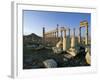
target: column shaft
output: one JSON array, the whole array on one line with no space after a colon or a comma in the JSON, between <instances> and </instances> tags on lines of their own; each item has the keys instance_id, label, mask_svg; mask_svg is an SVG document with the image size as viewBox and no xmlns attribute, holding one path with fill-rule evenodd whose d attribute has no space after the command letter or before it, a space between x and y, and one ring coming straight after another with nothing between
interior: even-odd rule
<instances>
[{"instance_id":1,"label":"column shaft","mask_svg":"<svg viewBox=\"0 0 100 80\"><path fill-rule=\"evenodd\" d=\"M86 34L85 41L85 45L88 45L88 26L86 26Z\"/></svg>"},{"instance_id":2,"label":"column shaft","mask_svg":"<svg viewBox=\"0 0 100 80\"><path fill-rule=\"evenodd\" d=\"M71 40L71 48L75 48L75 29L73 29L73 34Z\"/></svg>"},{"instance_id":3,"label":"column shaft","mask_svg":"<svg viewBox=\"0 0 100 80\"><path fill-rule=\"evenodd\" d=\"M79 31L78 42L81 43L81 28L80 26Z\"/></svg>"},{"instance_id":4,"label":"column shaft","mask_svg":"<svg viewBox=\"0 0 100 80\"><path fill-rule=\"evenodd\" d=\"M64 30L63 41L63 51L66 51L67 47L66 42L66 30Z\"/></svg>"}]
</instances>

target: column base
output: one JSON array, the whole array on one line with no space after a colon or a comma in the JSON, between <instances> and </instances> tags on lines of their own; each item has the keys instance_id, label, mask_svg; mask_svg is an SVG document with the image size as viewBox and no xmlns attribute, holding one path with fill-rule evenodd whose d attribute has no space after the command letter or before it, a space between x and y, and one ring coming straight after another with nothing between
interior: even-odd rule
<instances>
[{"instance_id":1,"label":"column base","mask_svg":"<svg viewBox=\"0 0 100 80\"><path fill-rule=\"evenodd\" d=\"M67 53L71 54L73 57L77 55L77 50L74 48L70 48L68 51L67 49Z\"/></svg>"}]
</instances>

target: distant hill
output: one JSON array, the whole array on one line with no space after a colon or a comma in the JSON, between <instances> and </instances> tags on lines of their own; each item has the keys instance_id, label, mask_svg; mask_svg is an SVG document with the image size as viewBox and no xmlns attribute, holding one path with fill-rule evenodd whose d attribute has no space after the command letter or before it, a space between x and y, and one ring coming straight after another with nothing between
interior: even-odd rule
<instances>
[{"instance_id":1,"label":"distant hill","mask_svg":"<svg viewBox=\"0 0 100 80\"><path fill-rule=\"evenodd\" d=\"M39 36L34 33L29 34L31 35L24 35L23 38L24 42L28 42L41 43L42 41L42 37Z\"/></svg>"}]
</instances>

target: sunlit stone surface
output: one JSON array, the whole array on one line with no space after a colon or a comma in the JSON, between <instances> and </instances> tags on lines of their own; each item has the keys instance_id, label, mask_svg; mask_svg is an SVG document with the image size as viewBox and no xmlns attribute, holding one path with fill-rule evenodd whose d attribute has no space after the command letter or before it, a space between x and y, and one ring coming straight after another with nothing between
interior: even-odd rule
<instances>
[{"instance_id":1,"label":"sunlit stone surface","mask_svg":"<svg viewBox=\"0 0 100 80\"><path fill-rule=\"evenodd\" d=\"M46 68L53 68L57 67L57 62L53 59L50 59L46 60L43 62Z\"/></svg>"}]
</instances>

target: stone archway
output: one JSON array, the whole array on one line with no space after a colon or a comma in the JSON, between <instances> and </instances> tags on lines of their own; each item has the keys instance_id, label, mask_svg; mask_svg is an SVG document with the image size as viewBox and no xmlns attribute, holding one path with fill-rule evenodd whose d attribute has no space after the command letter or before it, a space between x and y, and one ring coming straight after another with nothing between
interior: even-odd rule
<instances>
[{"instance_id":1,"label":"stone archway","mask_svg":"<svg viewBox=\"0 0 100 80\"><path fill-rule=\"evenodd\" d=\"M88 45L88 22L86 21L82 21L80 22L79 35L79 40L78 38L80 44L82 40L81 37L81 31L82 27L85 27L86 28L85 35L86 33L85 38L85 45Z\"/></svg>"}]
</instances>

